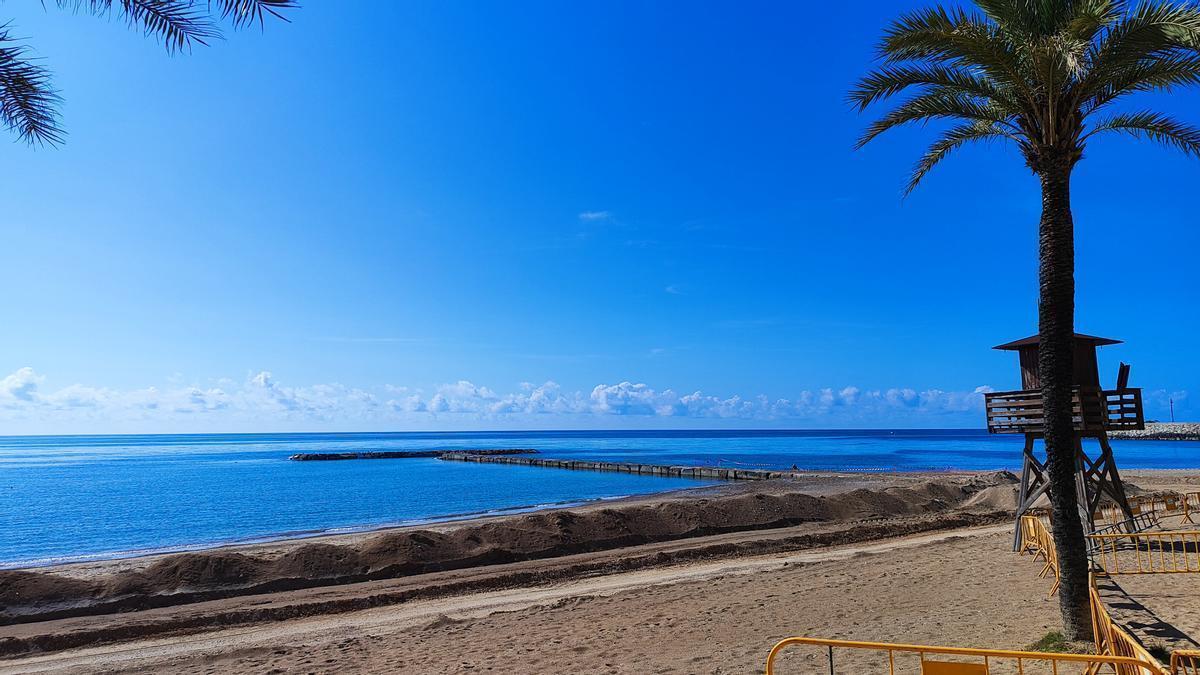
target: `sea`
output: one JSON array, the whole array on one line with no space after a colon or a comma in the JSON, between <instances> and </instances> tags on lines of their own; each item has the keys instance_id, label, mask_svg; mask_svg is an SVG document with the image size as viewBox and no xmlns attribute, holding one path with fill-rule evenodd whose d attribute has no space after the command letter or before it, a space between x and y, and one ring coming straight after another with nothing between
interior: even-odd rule
<instances>
[{"instance_id":1,"label":"sea","mask_svg":"<svg viewBox=\"0 0 1200 675\"><path fill-rule=\"evenodd\" d=\"M708 485L712 481L489 464L450 462L429 458L299 462L287 459L297 453L496 448L531 448L543 457L678 465L858 472L1020 469L1021 439L976 430L567 431L431 433L353 433L56 436L0 437L0 570L201 549L224 544L258 542L526 511ZM1113 441L1114 452L1121 468L1200 468L1200 442L1162 441Z\"/></svg>"}]
</instances>

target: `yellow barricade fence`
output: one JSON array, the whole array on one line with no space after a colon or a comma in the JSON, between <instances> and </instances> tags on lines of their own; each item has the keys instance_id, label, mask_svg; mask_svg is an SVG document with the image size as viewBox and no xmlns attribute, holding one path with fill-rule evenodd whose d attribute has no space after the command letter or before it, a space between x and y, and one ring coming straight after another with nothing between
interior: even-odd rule
<instances>
[{"instance_id":1,"label":"yellow barricade fence","mask_svg":"<svg viewBox=\"0 0 1200 675\"><path fill-rule=\"evenodd\" d=\"M1060 583L1059 576L1059 569L1056 550L1051 532L1039 517L1032 515L1024 515L1021 519L1021 553L1029 552L1044 561L1044 565L1038 577L1044 578L1050 574L1054 575L1054 582L1048 594L1053 595L1058 589Z\"/></svg>"},{"instance_id":2,"label":"yellow barricade fence","mask_svg":"<svg viewBox=\"0 0 1200 675\"><path fill-rule=\"evenodd\" d=\"M1193 512L1200 510L1200 492L1190 492L1180 496L1182 512L1182 522L1195 523L1192 517Z\"/></svg>"},{"instance_id":3,"label":"yellow barricade fence","mask_svg":"<svg viewBox=\"0 0 1200 675\"><path fill-rule=\"evenodd\" d=\"M769 653L766 663L766 675L776 675L776 659L785 648L796 646L822 647L829 660L829 673L835 673L835 651L844 649L877 652L879 665L864 670L860 664L855 666L853 673L896 675L900 673L919 673L923 675L989 675L1003 673L1026 675L1041 673L1058 675L1112 672L1118 675L1168 675L1153 659L1146 660L1134 657L1102 654L1088 655L964 648L836 640L799 637L791 637L778 642ZM908 659L898 659L903 655L909 655Z\"/></svg>"},{"instance_id":4,"label":"yellow barricade fence","mask_svg":"<svg viewBox=\"0 0 1200 675\"><path fill-rule=\"evenodd\" d=\"M1113 621L1102 601L1094 584L1090 587L1091 608L1094 636L1099 654L1127 657L1154 664L1159 663L1142 645L1126 632L1120 625ZM1127 670L1115 666L1116 675L1138 675L1147 671ZM1163 672L1161 668L1156 672Z\"/></svg>"},{"instance_id":5,"label":"yellow barricade fence","mask_svg":"<svg viewBox=\"0 0 1200 675\"><path fill-rule=\"evenodd\" d=\"M1094 561L1106 574L1200 573L1200 531L1153 532L1092 534L1088 538Z\"/></svg>"},{"instance_id":6,"label":"yellow barricade fence","mask_svg":"<svg viewBox=\"0 0 1200 675\"><path fill-rule=\"evenodd\" d=\"M795 637L785 638L772 648L766 660L766 675L775 675L776 661L783 650L791 646L823 647L828 659L828 673L835 674L835 648L875 652L879 662L873 669L855 665L855 673L895 674L909 672L925 675L998 675L1003 672L1023 675L1043 672L1059 675L1074 672L1089 675L1110 672L1116 675L1200 675L1200 650L1180 650L1172 653L1169 672L1133 637L1112 619L1097 590L1093 579L1090 590L1091 610L1097 654L1089 655L932 646ZM1170 572L1200 572L1200 531L1089 535L1104 570L1110 574ZM1054 573L1055 581L1051 595L1059 588L1059 571L1056 550L1051 532L1039 517L1025 514L1020 521L1020 553L1030 553L1044 561L1041 577ZM1164 501L1164 507L1172 505L1186 517L1194 510L1200 511L1200 493L1188 493L1173 503ZM1122 566L1117 552L1134 555L1133 562ZM1153 509L1154 505L1141 502L1138 510ZM907 662L898 662L897 655L907 656ZM1122 540L1131 542L1122 549Z\"/></svg>"},{"instance_id":7,"label":"yellow barricade fence","mask_svg":"<svg viewBox=\"0 0 1200 675\"><path fill-rule=\"evenodd\" d=\"M1109 526L1109 527L1137 525L1139 529L1157 526L1160 512L1149 500L1140 501L1136 498L1129 501L1130 511L1133 518L1132 523L1127 519L1124 512L1116 505L1103 506L1093 514L1093 522L1099 527Z\"/></svg>"},{"instance_id":8,"label":"yellow barricade fence","mask_svg":"<svg viewBox=\"0 0 1200 675\"><path fill-rule=\"evenodd\" d=\"M1157 512L1166 515L1180 515L1183 522L1196 523L1192 515L1200 510L1200 492L1189 492L1130 498L1129 503L1134 514ZM1104 519L1113 522L1123 518L1118 507L1110 506L1101 510Z\"/></svg>"},{"instance_id":9,"label":"yellow barricade fence","mask_svg":"<svg viewBox=\"0 0 1200 675\"><path fill-rule=\"evenodd\" d=\"M1157 662L1142 645L1111 618L1098 593L1093 576L1090 586L1090 594L1094 634L1098 654L1134 658L1153 664ZM1040 576L1045 576L1051 569L1056 576L1056 588L1058 571L1056 549L1051 533L1041 519L1034 516L1022 516L1022 546L1036 555L1041 555L1046 562ZM1139 534L1089 535L1104 540L1146 536L1151 537L1169 533L1153 533L1148 535ZM1114 669L1117 675L1138 675L1147 671ZM1200 675L1199 670L1187 675ZM1200 664L1200 658L1193 663ZM1089 673L1099 672L1090 669Z\"/></svg>"},{"instance_id":10,"label":"yellow barricade fence","mask_svg":"<svg viewBox=\"0 0 1200 675\"><path fill-rule=\"evenodd\" d=\"M1200 650L1177 650L1172 654L1171 661L1171 675L1200 675Z\"/></svg>"},{"instance_id":11,"label":"yellow barricade fence","mask_svg":"<svg viewBox=\"0 0 1200 675\"><path fill-rule=\"evenodd\" d=\"M1020 533L1021 533L1019 553L1023 554L1027 552L1037 556L1039 549L1039 543L1037 535L1037 525L1031 522L1039 520L1038 516L1030 515L1023 515L1020 520Z\"/></svg>"}]
</instances>

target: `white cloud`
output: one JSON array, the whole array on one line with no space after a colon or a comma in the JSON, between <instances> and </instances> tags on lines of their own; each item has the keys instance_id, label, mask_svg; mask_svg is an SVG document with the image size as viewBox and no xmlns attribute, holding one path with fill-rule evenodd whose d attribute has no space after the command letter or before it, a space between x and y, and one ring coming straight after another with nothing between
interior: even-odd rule
<instances>
[{"instance_id":1,"label":"white cloud","mask_svg":"<svg viewBox=\"0 0 1200 675\"><path fill-rule=\"evenodd\" d=\"M363 418L380 408L374 395L364 390L335 383L310 385L306 387L289 387L278 384L270 371L261 371L248 379L246 385L234 395L230 404L243 411L260 411L275 414L287 419L302 420L332 421L348 418Z\"/></svg>"},{"instance_id":2,"label":"white cloud","mask_svg":"<svg viewBox=\"0 0 1200 675\"><path fill-rule=\"evenodd\" d=\"M67 408L99 408L113 401L117 394L110 390L90 387L78 384L74 384L49 394L44 397L45 402L53 407L60 409Z\"/></svg>"},{"instance_id":3,"label":"white cloud","mask_svg":"<svg viewBox=\"0 0 1200 675\"><path fill-rule=\"evenodd\" d=\"M611 213L608 211L585 211L578 214L579 220L587 222L603 221L611 219Z\"/></svg>"},{"instance_id":4,"label":"white cloud","mask_svg":"<svg viewBox=\"0 0 1200 675\"><path fill-rule=\"evenodd\" d=\"M405 396L399 399L394 399L388 400L385 404L388 408L396 412L403 413L412 413L427 412L428 408L425 402L421 400L420 396L415 394Z\"/></svg>"},{"instance_id":5,"label":"white cloud","mask_svg":"<svg viewBox=\"0 0 1200 675\"><path fill-rule=\"evenodd\" d=\"M631 383L626 381L613 385L596 385L591 393L592 412L600 414L635 415L657 415L666 416L671 414L679 400L675 393L669 389L658 392L643 383Z\"/></svg>"},{"instance_id":6,"label":"white cloud","mask_svg":"<svg viewBox=\"0 0 1200 675\"><path fill-rule=\"evenodd\" d=\"M0 400L7 399L28 402L34 401L37 396L38 387L44 378L36 374L32 368L24 367L0 380Z\"/></svg>"},{"instance_id":7,"label":"white cloud","mask_svg":"<svg viewBox=\"0 0 1200 675\"><path fill-rule=\"evenodd\" d=\"M72 426L82 431L192 429L201 423L217 428L263 429L324 427L357 428L421 428L467 426L554 425L553 418L579 427L617 417L656 419L665 425L684 425L683 420L729 420L752 424L818 427L859 426L982 426L983 394L992 389L984 386L962 391L911 388L865 389L854 386L797 391L783 398L737 395L719 396L699 391L681 394L670 388L659 389L643 382L625 381L597 384L589 390L566 390L551 380L540 384L525 382L504 393L465 379L427 389L388 385L371 390L332 383L295 386L280 383L270 371L255 372L240 382L223 379L204 384L184 384L181 377L168 378L166 386L123 390L74 383L48 391L44 377L30 368L22 368L0 379L0 420L21 420L38 429L55 430ZM1147 392L1148 413L1174 399L1178 413L1188 392Z\"/></svg>"}]
</instances>

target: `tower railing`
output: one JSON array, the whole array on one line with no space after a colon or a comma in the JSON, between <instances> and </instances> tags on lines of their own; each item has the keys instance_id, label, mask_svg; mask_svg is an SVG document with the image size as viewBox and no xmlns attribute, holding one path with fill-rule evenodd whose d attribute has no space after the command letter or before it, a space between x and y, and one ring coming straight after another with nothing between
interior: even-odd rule
<instances>
[{"instance_id":1,"label":"tower railing","mask_svg":"<svg viewBox=\"0 0 1200 675\"><path fill-rule=\"evenodd\" d=\"M1140 387L1106 390L1089 387L1073 387L1072 412L1074 427L1077 431L1094 432L1145 429L1145 424ZM988 432L1000 434L1042 434L1044 422L1044 405L1040 389L986 393L985 400Z\"/></svg>"}]
</instances>

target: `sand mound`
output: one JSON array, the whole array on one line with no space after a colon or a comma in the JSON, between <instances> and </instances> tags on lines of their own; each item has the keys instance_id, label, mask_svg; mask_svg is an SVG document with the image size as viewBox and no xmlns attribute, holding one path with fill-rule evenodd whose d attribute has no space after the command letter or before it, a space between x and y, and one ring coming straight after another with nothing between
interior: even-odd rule
<instances>
[{"instance_id":1,"label":"sand mound","mask_svg":"<svg viewBox=\"0 0 1200 675\"><path fill-rule=\"evenodd\" d=\"M1019 488L1015 485L1004 485L1002 486L994 486L983 489L965 502L965 507L994 510L1015 511L1017 507Z\"/></svg>"},{"instance_id":2,"label":"sand mound","mask_svg":"<svg viewBox=\"0 0 1200 675\"><path fill-rule=\"evenodd\" d=\"M47 603L64 602L76 598L90 596L94 591L93 585L86 581L50 574L18 570L0 572L0 607L17 606L32 603Z\"/></svg>"},{"instance_id":3,"label":"sand mound","mask_svg":"<svg viewBox=\"0 0 1200 675\"><path fill-rule=\"evenodd\" d=\"M774 490L701 499L667 499L660 502L575 510L556 510L472 523L446 531L406 530L381 534L355 544L338 545L318 543L304 545L274 559L221 550L167 556L141 571L128 570L88 580L67 577L50 572L0 571L0 623L175 604L251 593L389 578L428 572L544 558L737 531L784 527L819 521L854 521L937 513L956 508L1011 509L1015 502L1012 474L933 481L910 487L855 491L819 497L797 492Z\"/></svg>"}]
</instances>

